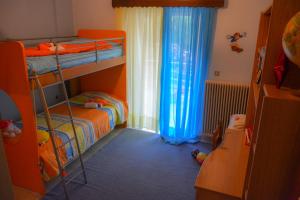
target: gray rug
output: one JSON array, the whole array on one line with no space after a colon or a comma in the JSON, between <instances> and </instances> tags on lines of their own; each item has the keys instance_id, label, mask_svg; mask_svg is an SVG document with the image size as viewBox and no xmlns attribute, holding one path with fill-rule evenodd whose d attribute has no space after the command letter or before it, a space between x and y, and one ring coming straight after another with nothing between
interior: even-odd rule
<instances>
[{"instance_id":1,"label":"gray rug","mask_svg":"<svg viewBox=\"0 0 300 200\"><path fill-rule=\"evenodd\" d=\"M72 200L195 200L194 182L199 170L199 165L191 158L191 150L198 148L205 152L209 152L209 145L200 143L195 145L187 144L176 146L164 143L159 136L160 135L132 129L125 129L109 143L99 150L85 162L87 170L88 185L83 185L71 182L68 186L68 190ZM44 199L48 200L56 199L61 200L65 198L61 185L58 185L48 192ZM82 181L79 176L76 181Z\"/></svg>"}]
</instances>

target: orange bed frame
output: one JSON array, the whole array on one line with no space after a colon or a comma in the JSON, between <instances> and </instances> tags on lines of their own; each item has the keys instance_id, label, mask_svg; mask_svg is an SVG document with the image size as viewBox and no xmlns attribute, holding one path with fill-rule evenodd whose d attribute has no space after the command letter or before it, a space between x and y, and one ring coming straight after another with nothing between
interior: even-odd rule
<instances>
[{"instance_id":1,"label":"orange bed frame","mask_svg":"<svg viewBox=\"0 0 300 200\"><path fill-rule=\"evenodd\" d=\"M4 140L6 153L11 177L14 185L36 192L42 195L45 193L45 187L40 172L39 167L36 122L31 93L31 90L23 44L17 41L8 41L6 42L0 42L0 90L3 90L6 94L12 98L20 112L23 122L22 133L17 138ZM88 91L101 91L106 92L115 96L126 102L126 61L125 57L126 43L126 35L124 31L101 30L81 30L77 33L79 38L101 39L112 38L124 38L123 47L123 56L111 59L78 66L72 68L64 69L63 74L67 81L78 77L79 89L81 92ZM41 84L45 86L53 84L59 80L55 73L50 72L40 76Z\"/></svg>"}]
</instances>

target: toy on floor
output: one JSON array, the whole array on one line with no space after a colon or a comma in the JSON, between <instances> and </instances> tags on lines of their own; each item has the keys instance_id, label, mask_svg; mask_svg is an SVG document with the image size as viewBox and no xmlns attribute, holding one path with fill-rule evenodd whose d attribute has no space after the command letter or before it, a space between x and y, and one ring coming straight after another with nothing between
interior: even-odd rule
<instances>
[{"instance_id":1,"label":"toy on floor","mask_svg":"<svg viewBox=\"0 0 300 200\"><path fill-rule=\"evenodd\" d=\"M12 120L0 120L0 133L5 137L15 137L21 133L21 130L19 128L14 125Z\"/></svg>"},{"instance_id":2,"label":"toy on floor","mask_svg":"<svg viewBox=\"0 0 300 200\"><path fill-rule=\"evenodd\" d=\"M207 156L207 154L202 152L201 153L199 149L196 149L191 152L193 153L191 153L193 158L196 159L199 164L202 165Z\"/></svg>"},{"instance_id":3,"label":"toy on floor","mask_svg":"<svg viewBox=\"0 0 300 200\"><path fill-rule=\"evenodd\" d=\"M218 126L217 127L212 134L211 142L212 144L212 150L216 149L221 143L222 141L222 122L219 122ZM208 155L208 154L205 153L200 151L199 149L196 149L192 151L191 154L194 159L196 159L199 164L202 165L204 161Z\"/></svg>"}]
</instances>

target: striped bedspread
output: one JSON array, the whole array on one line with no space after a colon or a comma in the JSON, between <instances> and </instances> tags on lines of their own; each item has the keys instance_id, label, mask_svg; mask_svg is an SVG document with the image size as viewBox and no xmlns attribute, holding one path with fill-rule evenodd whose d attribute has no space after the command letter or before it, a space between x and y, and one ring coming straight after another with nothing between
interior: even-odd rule
<instances>
[{"instance_id":1,"label":"striped bedspread","mask_svg":"<svg viewBox=\"0 0 300 200\"><path fill-rule=\"evenodd\" d=\"M125 105L122 101L112 97L108 94L97 92L88 92L72 98L70 100L72 108L74 123L79 142L79 146L82 153L84 152L98 140L103 137L113 129L116 125L124 123L127 119L127 109ZM54 127L56 134L55 140L59 149L59 155L61 162L65 165L72 161L72 160L78 156L78 150L76 146L74 134L68 113L67 106L65 105L61 105L50 110L52 119L52 124ZM50 139L47 143L39 146L41 162L43 163L42 173L45 180L49 180L50 179L58 174L58 169ZM95 97L105 99L109 104L97 109L88 109L83 107L84 103L90 99ZM38 130L48 130L44 114L39 114L37 117Z\"/></svg>"},{"instance_id":2,"label":"striped bedspread","mask_svg":"<svg viewBox=\"0 0 300 200\"><path fill-rule=\"evenodd\" d=\"M109 114L111 127L124 123L126 121L126 117L124 108L124 104L119 100L107 94L99 92L87 92L75 97L74 97L69 101L75 105L84 106L85 102L86 102L94 98L99 98L108 101L109 103L108 105L104 105L103 107L97 109L105 111Z\"/></svg>"}]
</instances>

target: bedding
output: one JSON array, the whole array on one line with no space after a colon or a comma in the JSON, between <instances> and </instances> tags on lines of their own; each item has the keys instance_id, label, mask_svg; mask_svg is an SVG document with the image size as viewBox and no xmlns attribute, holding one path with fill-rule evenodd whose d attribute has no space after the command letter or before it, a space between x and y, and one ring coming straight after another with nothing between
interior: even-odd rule
<instances>
[{"instance_id":1,"label":"bedding","mask_svg":"<svg viewBox=\"0 0 300 200\"><path fill-rule=\"evenodd\" d=\"M60 55L85 52L99 50L108 50L113 48L113 46L107 42L105 41L94 41L96 42L89 41L91 42L83 43L58 43L57 46L57 53ZM46 43L41 43L35 47L27 48L25 50L25 55L28 57L42 56L55 55L56 53L56 47L54 43L48 42Z\"/></svg>"},{"instance_id":2,"label":"bedding","mask_svg":"<svg viewBox=\"0 0 300 200\"><path fill-rule=\"evenodd\" d=\"M99 92L87 92L70 99L74 120L76 130L79 142L79 147L82 153L86 151L90 147L97 141L111 131L116 125L124 123L127 118L127 107L125 103L118 99L107 94ZM68 114L67 105L61 105L50 110L52 119L52 123L56 133L55 140L59 149L59 156L61 161L64 165L68 165L72 160L78 156L78 152L76 147L74 135ZM39 144L39 153L41 170L44 180L48 181L53 177L58 176L58 168L52 145L50 140L42 144ZM88 109L83 106L85 102L96 97L104 100L109 103L96 109ZM37 117L37 125L39 130L47 130L48 127L45 120L44 114L39 114Z\"/></svg>"},{"instance_id":3,"label":"bedding","mask_svg":"<svg viewBox=\"0 0 300 200\"><path fill-rule=\"evenodd\" d=\"M68 42L64 42L60 43L61 47L65 49L64 54L59 56L59 62L62 68L68 68L84 64L95 62L98 60L105 60L110 59L115 57L119 57L123 55L123 48L121 42L109 42L97 41L97 43L102 43L102 45L97 48L97 53L96 53L94 45L95 40L83 39L78 39ZM56 57L51 50L47 50L47 47L41 48L36 47L34 48L27 49L27 55L31 51L36 51L31 53L37 56L30 57L26 57L28 67L28 71L30 75L35 74L42 74L56 70ZM42 45L47 46L47 43Z\"/></svg>"},{"instance_id":4,"label":"bedding","mask_svg":"<svg viewBox=\"0 0 300 200\"><path fill-rule=\"evenodd\" d=\"M228 127L228 129L244 130L245 128L246 115L242 114L233 114L235 115L231 115L230 120Z\"/></svg>"}]
</instances>

